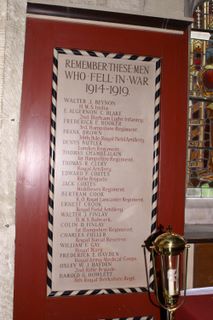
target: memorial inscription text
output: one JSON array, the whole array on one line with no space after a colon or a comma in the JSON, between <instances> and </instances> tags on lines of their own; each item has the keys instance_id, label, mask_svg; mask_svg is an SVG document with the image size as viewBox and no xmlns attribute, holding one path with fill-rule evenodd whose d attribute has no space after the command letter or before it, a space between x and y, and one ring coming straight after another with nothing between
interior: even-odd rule
<instances>
[{"instance_id":1,"label":"memorial inscription text","mask_svg":"<svg viewBox=\"0 0 213 320\"><path fill-rule=\"evenodd\" d=\"M141 245L150 232L152 184L154 104L155 80L155 63L103 57L77 56L70 54L58 54L58 63L57 108L56 127L56 147L55 170L53 249L53 267L52 276L53 290L71 290L132 287L145 286L144 263L142 255Z\"/></svg>"}]
</instances>

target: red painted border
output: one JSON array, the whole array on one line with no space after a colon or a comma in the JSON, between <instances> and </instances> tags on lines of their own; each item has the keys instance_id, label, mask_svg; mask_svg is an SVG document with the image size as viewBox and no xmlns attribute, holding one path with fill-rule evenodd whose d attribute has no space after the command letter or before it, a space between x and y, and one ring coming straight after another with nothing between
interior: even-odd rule
<instances>
[{"instance_id":1,"label":"red painted border","mask_svg":"<svg viewBox=\"0 0 213 320\"><path fill-rule=\"evenodd\" d=\"M22 102L20 128L17 180L16 227L15 279L14 320L92 320L104 318L127 317L152 314L158 319L158 310L150 304L146 294L132 294L58 298L46 298L47 229L49 162L49 146L53 47L76 48L90 50L128 53L146 56L160 57L162 61L161 102L160 175L158 209L158 223L165 225L172 224L176 232L182 233L184 221L185 167L186 144L187 90L188 34L178 35L154 32L116 29L106 27L33 19L27 20Z\"/></svg>"}]
</instances>

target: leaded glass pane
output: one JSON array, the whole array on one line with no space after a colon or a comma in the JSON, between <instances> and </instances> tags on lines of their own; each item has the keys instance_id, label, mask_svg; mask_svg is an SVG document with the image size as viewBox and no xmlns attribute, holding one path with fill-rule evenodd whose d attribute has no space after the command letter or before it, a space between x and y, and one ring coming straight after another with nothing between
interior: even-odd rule
<instances>
[{"instance_id":1,"label":"leaded glass pane","mask_svg":"<svg viewBox=\"0 0 213 320\"><path fill-rule=\"evenodd\" d=\"M188 140L187 171L187 197L213 197L213 1L207 1L200 5L195 10L191 41L190 46L190 59L189 82L189 89L190 93L189 106Z\"/></svg>"}]
</instances>

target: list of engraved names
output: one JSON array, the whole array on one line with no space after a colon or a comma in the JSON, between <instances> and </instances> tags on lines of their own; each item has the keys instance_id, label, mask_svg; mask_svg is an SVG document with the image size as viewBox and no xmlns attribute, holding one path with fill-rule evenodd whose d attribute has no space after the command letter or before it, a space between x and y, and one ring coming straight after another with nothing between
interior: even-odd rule
<instances>
[{"instance_id":1,"label":"list of engraved names","mask_svg":"<svg viewBox=\"0 0 213 320\"><path fill-rule=\"evenodd\" d=\"M55 177L54 204L52 283L53 290L61 291L68 290L111 288L121 288L145 286L145 276L141 245L150 232L151 214L153 147L154 102L155 82L155 64L151 62L137 61L99 57L79 56L68 54L58 54L58 74L57 97Z\"/></svg>"}]
</instances>

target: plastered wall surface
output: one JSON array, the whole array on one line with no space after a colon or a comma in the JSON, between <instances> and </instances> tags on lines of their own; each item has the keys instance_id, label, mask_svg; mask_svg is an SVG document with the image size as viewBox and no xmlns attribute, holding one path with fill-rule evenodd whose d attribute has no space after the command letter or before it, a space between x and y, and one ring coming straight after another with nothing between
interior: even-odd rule
<instances>
[{"instance_id":1,"label":"plastered wall surface","mask_svg":"<svg viewBox=\"0 0 213 320\"><path fill-rule=\"evenodd\" d=\"M0 319L5 320L12 320L13 300L14 250L15 234L15 199L16 177L17 154L18 134L19 122L23 64L26 9L26 0L0 0ZM185 19L185 15L190 15L191 9L198 1L188 0L105 0L34 0L33 2L96 9L103 10L124 12L180 19Z\"/></svg>"},{"instance_id":2,"label":"plastered wall surface","mask_svg":"<svg viewBox=\"0 0 213 320\"><path fill-rule=\"evenodd\" d=\"M58 5L62 5L67 6L67 5L77 7L83 6L84 8L113 11L132 13L135 14L154 15L162 17L165 17L165 8L167 9L167 13L170 18L175 18L184 19L184 1L177 1L165 0L161 1L151 0L130 0L132 1L126 0L71 0L67 1L65 0L59 1L61 0L56 0L54 3ZM46 0L45 3L52 4L53 2L52 0ZM40 3L40 0L34 0L33 3Z\"/></svg>"},{"instance_id":3,"label":"plastered wall surface","mask_svg":"<svg viewBox=\"0 0 213 320\"><path fill-rule=\"evenodd\" d=\"M0 3L0 319L4 320L8 320L12 319L13 300L13 279L14 257L15 221L15 196L17 146L20 104L21 90L22 68L24 45L24 28L25 20L24 16L25 8L25 3L21 1L9 1L1 0Z\"/></svg>"}]
</instances>

